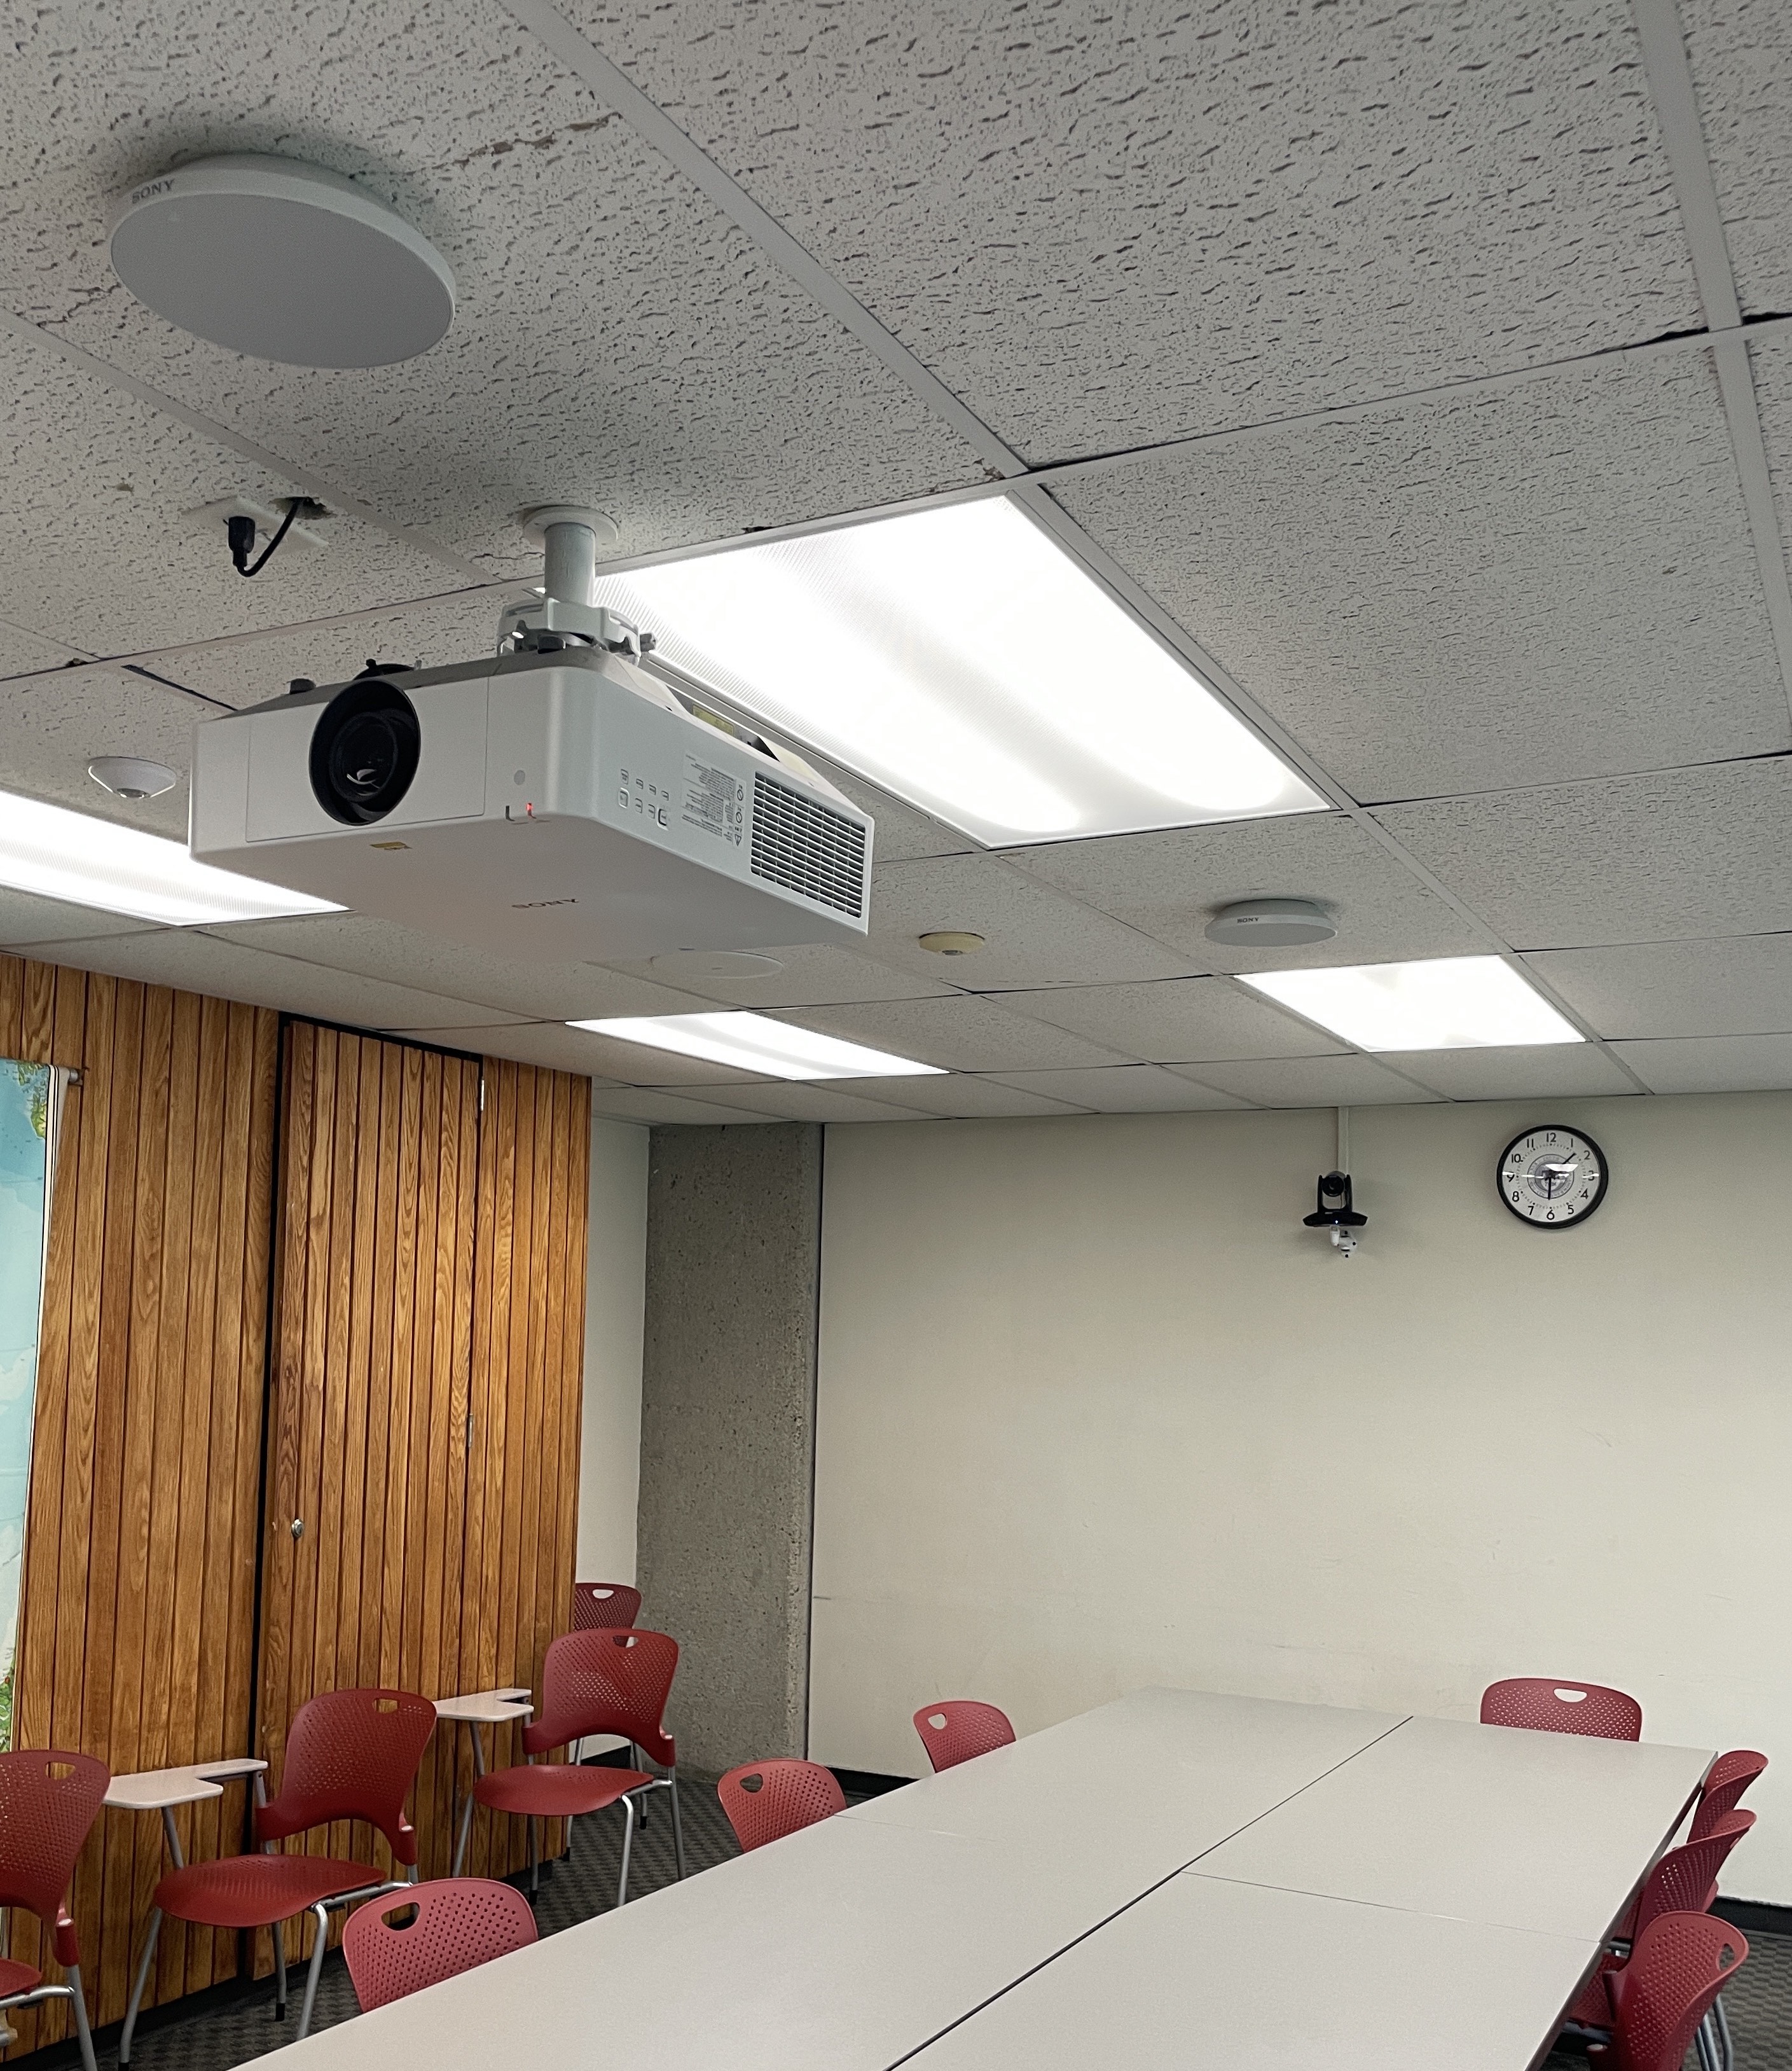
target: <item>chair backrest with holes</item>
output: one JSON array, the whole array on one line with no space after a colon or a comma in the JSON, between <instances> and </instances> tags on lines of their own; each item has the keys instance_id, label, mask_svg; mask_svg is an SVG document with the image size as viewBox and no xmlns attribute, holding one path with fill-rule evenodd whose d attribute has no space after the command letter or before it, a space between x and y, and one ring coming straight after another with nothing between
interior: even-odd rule
<instances>
[{"instance_id":1,"label":"chair backrest with holes","mask_svg":"<svg viewBox=\"0 0 1792 2071\"><path fill-rule=\"evenodd\" d=\"M629 1585L601 1582L580 1581L574 1584L572 1628L575 1631L634 1627L642 1601L639 1590Z\"/></svg>"},{"instance_id":2,"label":"chair backrest with holes","mask_svg":"<svg viewBox=\"0 0 1792 2071\"><path fill-rule=\"evenodd\" d=\"M1494 1683L1482 1694L1479 1716L1482 1724L1635 1741L1641 1739L1642 1717L1640 1704L1622 1692L1597 1684L1561 1682L1545 1678L1515 1678Z\"/></svg>"},{"instance_id":3,"label":"chair backrest with holes","mask_svg":"<svg viewBox=\"0 0 1792 2071\"><path fill-rule=\"evenodd\" d=\"M342 1952L361 2008L367 2012L535 1942L538 1934L531 1905L523 1893L511 1885L486 1879L448 1879L417 1884L402 1893L371 1901L353 1913L344 1926ZM408 1925L394 1925L396 1918L415 1907L415 1917Z\"/></svg>"},{"instance_id":4,"label":"chair backrest with holes","mask_svg":"<svg viewBox=\"0 0 1792 2071\"><path fill-rule=\"evenodd\" d=\"M1704 1837L1667 1851L1649 1872L1642 1888L1631 1934L1634 1942L1655 1918L1667 1913L1704 1911L1708 1909L1720 1871L1728 1854L1755 1823L1753 1812L1735 1811L1720 1816Z\"/></svg>"},{"instance_id":5,"label":"chair backrest with holes","mask_svg":"<svg viewBox=\"0 0 1792 2071\"><path fill-rule=\"evenodd\" d=\"M523 1730L526 1752L537 1754L590 1734L616 1734L631 1741L662 1766L675 1762L675 1745L661 1723L679 1655L677 1642L666 1634L638 1630L601 1629L564 1634L550 1644L543 1667L542 1716Z\"/></svg>"},{"instance_id":6,"label":"chair backrest with holes","mask_svg":"<svg viewBox=\"0 0 1792 2071\"><path fill-rule=\"evenodd\" d=\"M84 1753L51 1750L23 1750L0 1753L0 1906L18 1906L31 1911L54 1933L57 1960L66 1967L80 1962L75 1930L64 1907L77 1855L99 1815L111 1777L106 1765Z\"/></svg>"},{"instance_id":7,"label":"chair backrest with holes","mask_svg":"<svg viewBox=\"0 0 1792 2071\"><path fill-rule=\"evenodd\" d=\"M722 1776L716 1786L719 1798L744 1851L749 1851L818 1823L843 1810L846 1801L838 1781L828 1769L808 1761L781 1758L737 1767Z\"/></svg>"},{"instance_id":8,"label":"chair backrest with holes","mask_svg":"<svg viewBox=\"0 0 1792 2071\"><path fill-rule=\"evenodd\" d=\"M945 1700L922 1708L913 1715L913 1724L928 1753L933 1770L939 1772L1015 1741L1015 1736L1007 1716L996 1706L976 1700Z\"/></svg>"},{"instance_id":9,"label":"chair backrest with holes","mask_svg":"<svg viewBox=\"0 0 1792 2071\"><path fill-rule=\"evenodd\" d=\"M1734 1810L1743 1794L1769 1765L1765 1755L1750 1750L1736 1750L1720 1755L1708 1773L1688 1831L1689 1841L1704 1839L1720 1817Z\"/></svg>"},{"instance_id":10,"label":"chair backrest with holes","mask_svg":"<svg viewBox=\"0 0 1792 2071\"><path fill-rule=\"evenodd\" d=\"M429 1700L396 1689L355 1688L315 1696L300 1708L289 1727L281 1787L277 1797L256 1812L256 1839L265 1843L339 1819L366 1820L383 1833L398 1860L411 1866L418 1860L417 1839L403 1808L436 1722L435 1708Z\"/></svg>"},{"instance_id":11,"label":"chair backrest with holes","mask_svg":"<svg viewBox=\"0 0 1792 2071\"><path fill-rule=\"evenodd\" d=\"M1671 1913L1658 1916L1638 1937L1629 1962L1607 1977L1614 2014L1611 2071L1679 2071L1696 2029L1713 2001L1749 1955L1748 1942L1731 1925L1708 1913Z\"/></svg>"}]
</instances>

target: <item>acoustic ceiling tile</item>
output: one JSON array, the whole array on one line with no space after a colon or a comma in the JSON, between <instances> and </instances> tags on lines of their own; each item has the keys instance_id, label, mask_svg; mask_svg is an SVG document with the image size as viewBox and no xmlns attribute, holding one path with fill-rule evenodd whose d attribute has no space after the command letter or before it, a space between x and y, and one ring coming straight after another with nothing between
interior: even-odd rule
<instances>
[{"instance_id":1,"label":"acoustic ceiling tile","mask_svg":"<svg viewBox=\"0 0 1792 2071\"><path fill-rule=\"evenodd\" d=\"M466 1002L295 960L194 930L160 929L129 934L34 945L32 954L51 962L225 998L364 1029L421 1031L502 1024L517 1018Z\"/></svg>"},{"instance_id":2,"label":"acoustic ceiling tile","mask_svg":"<svg viewBox=\"0 0 1792 2071\"><path fill-rule=\"evenodd\" d=\"M994 1075L1003 1084L1074 1104L1097 1113L1161 1113L1245 1108L1247 1101L1150 1064Z\"/></svg>"},{"instance_id":3,"label":"acoustic ceiling tile","mask_svg":"<svg viewBox=\"0 0 1792 2071\"><path fill-rule=\"evenodd\" d=\"M1375 816L1512 945L1524 951L1792 931L1792 759L1780 757L1655 774L1383 807Z\"/></svg>"},{"instance_id":4,"label":"acoustic ceiling tile","mask_svg":"<svg viewBox=\"0 0 1792 2071\"><path fill-rule=\"evenodd\" d=\"M251 639L223 641L158 656L156 671L208 698L240 709L279 697L298 676L321 684L347 680L360 671L367 660L434 666L474 659L493 651L499 612L511 589L478 588L321 623L291 625Z\"/></svg>"},{"instance_id":5,"label":"acoustic ceiling tile","mask_svg":"<svg viewBox=\"0 0 1792 2071\"><path fill-rule=\"evenodd\" d=\"M1470 1048L1400 1053L1400 1070L1449 1100L1472 1101L1634 1094L1638 1088L1619 1065L1597 1044L1588 1044Z\"/></svg>"},{"instance_id":6,"label":"acoustic ceiling tile","mask_svg":"<svg viewBox=\"0 0 1792 2071\"><path fill-rule=\"evenodd\" d=\"M787 11L720 0L692 10L568 0L572 18L990 424L1033 460L1142 445L1223 422L1261 419L1695 326L1702 320L1629 9L1618 0L1588 0L1566 13L1509 8L1359 11L1238 7L1167 13L1138 4L1070 10L1046 5L908 10L897 34L879 0Z\"/></svg>"},{"instance_id":7,"label":"acoustic ceiling tile","mask_svg":"<svg viewBox=\"0 0 1792 2071\"><path fill-rule=\"evenodd\" d=\"M119 669L86 667L0 682L0 787L185 842L188 822L188 772L194 723L206 716L207 707L194 698ZM178 770L181 780L160 797L130 802L106 791L86 773L90 760L104 754L140 756Z\"/></svg>"},{"instance_id":8,"label":"acoustic ceiling tile","mask_svg":"<svg viewBox=\"0 0 1792 2071\"><path fill-rule=\"evenodd\" d=\"M39 943L68 944L84 939L153 931L156 924L71 904L0 885L0 946L17 949Z\"/></svg>"},{"instance_id":9,"label":"acoustic ceiling tile","mask_svg":"<svg viewBox=\"0 0 1792 2071\"><path fill-rule=\"evenodd\" d=\"M1060 1115L1085 1111L1065 1097L1051 1097L994 1079L954 1072L947 1076L854 1081L855 1089L867 1094L908 1105L922 1115L945 1120Z\"/></svg>"},{"instance_id":10,"label":"acoustic ceiling tile","mask_svg":"<svg viewBox=\"0 0 1792 2071\"><path fill-rule=\"evenodd\" d=\"M1338 1052L1343 1046L1337 1040L1238 986L1216 976L1140 983L1003 994L1003 1006L1157 1064Z\"/></svg>"},{"instance_id":11,"label":"acoustic ceiling tile","mask_svg":"<svg viewBox=\"0 0 1792 2071\"><path fill-rule=\"evenodd\" d=\"M1781 333L1750 340L1748 348L1760 422L1778 516L1782 543L1792 543L1792 336ZM1789 564L1792 564L1792 545L1788 546ZM1788 178L1788 191L1792 193L1792 178Z\"/></svg>"},{"instance_id":12,"label":"acoustic ceiling tile","mask_svg":"<svg viewBox=\"0 0 1792 2071\"><path fill-rule=\"evenodd\" d=\"M43 348L0 331L0 477L7 486L0 506L0 552L10 613L94 654L124 654L258 628L270 619L308 619L443 587L440 564L371 526L342 516L329 520L326 545L315 552L285 548L257 580L244 582L232 564L220 523L215 537L182 525L180 514L238 494L265 505L294 492L294 484ZM0 135L9 96L0 89Z\"/></svg>"},{"instance_id":13,"label":"acoustic ceiling tile","mask_svg":"<svg viewBox=\"0 0 1792 2071\"><path fill-rule=\"evenodd\" d=\"M235 0L173 0L148 26L96 0L71 0L11 39L0 104L0 259L23 287L20 311L75 342L503 574L534 565L515 513L544 501L594 504L617 519L631 555L720 537L978 478L977 458L908 389L547 52L497 0L424 0L400 10L277 8L252 15ZM176 332L129 297L107 266L104 231L107 197L181 159L240 150L277 152L346 174L392 204L436 243L456 277L456 319L441 344L410 363L343 375L249 361ZM69 51L80 52L80 92L68 91Z\"/></svg>"},{"instance_id":14,"label":"acoustic ceiling tile","mask_svg":"<svg viewBox=\"0 0 1792 2071\"><path fill-rule=\"evenodd\" d=\"M375 917L351 912L241 923L207 930L217 937L371 978L383 978L532 1020L564 1020L609 1016L707 1011L712 1003L687 991L595 965L510 959Z\"/></svg>"},{"instance_id":15,"label":"acoustic ceiling tile","mask_svg":"<svg viewBox=\"0 0 1792 2071\"><path fill-rule=\"evenodd\" d=\"M1784 226L1792 214L1792 23L1781 0L1679 0L1677 12L1688 54L1699 106L1700 125L1713 174L1728 254L1745 314L1757 314L1792 308L1792 252L1788 249Z\"/></svg>"},{"instance_id":16,"label":"acoustic ceiling tile","mask_svg":"<svg viewBox=\"0 0 1792 2071\"><path fill-rule=\"evenodd\" d=\"M1721 400L1706 354L1608 362L1486 396L1437 400L1127 465L1064 484L1056 498L1355 798L1404 799L1774 753L1792 747L1792 727Z\"/></svg>"},{"instance_id":17,"label":"acoustic ceiling tile","mask_svg":"<svg viewBox=\"0 0 1792 2071\"><path fill-rule=\"evenodd\" d=\"M897 971L867 956L826 945L809 945L757 952L775 959L780 968L761 974L712 976L703 973L704 952L671 953L658 958L634 962L614 967L658 983L674 983L700 998L702 1007L733 1006L755 1010L947 995L957 990L951 985ZM678 1011L628 1008L620 1012Z\"/></svg>"},{"instance_id":18,"label":"acoustic ceiling tile","mask_svg":"<svg viewBox=\"0 0 1792 2071\"><path fill-rule=\"evenodd\" d=\"M1137 929L1063 895L1000 858L980 855L892 863L874 871L869 948L875 956L915 975L990 992L1060 984L1095 984L1182 976L1202 968ZM936 930L970 931L985 936L984 948L949 958L921 947L919 936Z\"/></svg>"},{"instance_id":19,"label":"acoustic ceiling tile","mask_svg":"<svg viewBox=\"0 0 1792 2071\"><path fill-rule=\"evenodd\" d=\"M20 626L0 621L0 678L59 668L68 663L84 658L72 648Z\"/></svg>"},{"instance_id":20,"label":"acoustic ceiling tile","mask_svg":"<svg viewBox=\"0 0 1792 2071\"><path fill-rule=\"evenodd\" d=\"M1064 843L1014 851L1014 860L1031 874L1170 945L1210 970L1240 972L1482 953L1490 943L1362 828L1340 814L1291 816ZM1331 912L1339 929L1334 940L1298 949L1265 952L1222 947L1207 940L1204 931L1217 908L1254 894L1316 899Z\"/></svg>"},{"instance_id":21,"label":"acoustic ceiling tile","mask_svg":"<svg viewBox=\"0 0 1792 2071\"><path fill-rule=\"evenodd\" d=\"M888 1100L866 1098L843 1087L786 1081L777 1085L731 1086L725 1097L734 1109L752 1112L766 1120L808 1121L824 1123L915 1120L922 1118L916 1109L896 1105ZM892 1089L904 1081L879 1081Z\"/></svg>"},{"instance_id":22,"label":"acoustic ceiling tile","mask_svg":"<svg viewBox=\"0 0 1792 2071\"><path fill-rule=\"evenodd\" d=\"M609 1118L654 1126L692 1126L764 1125L777 1119L775 1116L691 1098L666 1090L611 1087L597 1083L593 1092L593 1112Z\"/></svg>"},{"instance_id":23,"label":"acoustic ceiling tile","mask_svg":"<svg viewBox=\"0 0 1792 2071\"><path fill-rule=\"evenodd\" d=\"M1657 1094L1792 1089L1792 1033L1624 1041L1613 1046L1624 1061Z\"/></svg>"},{"instance_id":24,"label":"acoustic ceiling tile","mask_svg":"<svg viewBox=\"0 0 1792 2071\"><path fill-rule=\"evenodd\" d=\"M1792 1032L1792 933L1698 941L1650 943L1535 953L1525 959L1602 1036L1614 1038L1672 1038Z\"/></svg>"},{"instance_id":25,"label":"acoustic ceiling tile","mask_svg":"<svg viewBox=\"0 0 1792 2071\"><path fill-rule=\"evenodd\" d=\"M1281 1059L1171 1068L1199 1082L1262 1107L1306 1107L1425 1102L1437 1097L1432 1092L1367 1056L1350 1055L1324 1057Z\"/></svg>"},{"instance_id":26,"label":"acoustic ceiling tile","mask_svg":"<svg viewBox=\"0 0 1792 2071\"><path fill-rule=\"evenodd\" d=\"M1020 1070L1133 1061L1112 1050L1008 1011L992 999L961 994L949 997L781 1011L773 1016L917 1062L958 1072ZM924 1089L929 1081L919 1077L900 1083Z\"/></svg>"}]
</instances>

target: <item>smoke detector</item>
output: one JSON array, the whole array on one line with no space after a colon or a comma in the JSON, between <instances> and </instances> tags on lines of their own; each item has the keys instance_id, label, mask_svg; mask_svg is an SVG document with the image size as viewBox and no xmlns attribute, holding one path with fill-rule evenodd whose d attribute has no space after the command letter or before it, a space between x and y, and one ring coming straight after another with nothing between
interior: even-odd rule
<instances>
[{"instance_id":1,"label":"smoke detector","mask_svg":"<svg viewBox=\"0 0 1792 2071\"><path fill-rule=\"evenodd\" d=\"M447 264L420 233L365 190L332 172L279 157L241 154L203 158L138 184L113 203L109 229L111 263L136 298L175 326L225 348L270 361L314 368L371 367L405 360L428 351L445 334L455 311L455 283Z\"/></svg>"},{"instance_id":2,"label":"smoke detector","mask_svg":"<svg viewBox=\"0 0 1792 2071\"><path fill-rule=\"evenodd\" d=\"M1273 949L1298 946L1330 941L1338 933L1336 925L1324 908L1314 900L1289 898L1257 898L1238 901L1219 909L1204 930L1208 939L1232 948Z\"/></svg>"},{"instance_id":3,"label":"smoke detector","mask_svg":"<svg viewBox=\"0 0 1792 2071\"><path fill-rule=\"evenodd\" d=\"M94 758L87 766L89 777L114 795L132 802L162 795L174 788L178 780L178 771L155 761L132 757L108 756Z\"/></svg>"}]
</instances>

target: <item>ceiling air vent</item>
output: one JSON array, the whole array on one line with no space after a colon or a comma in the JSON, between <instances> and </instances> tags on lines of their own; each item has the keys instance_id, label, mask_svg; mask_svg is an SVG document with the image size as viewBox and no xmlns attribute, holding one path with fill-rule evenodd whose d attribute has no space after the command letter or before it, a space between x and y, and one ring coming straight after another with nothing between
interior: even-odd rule
<instances>
[{"instance_id":1,"label":"ceiling air vent","mask_svg":"<svg viewBox=\"0 0 1792 2071\"><path fill-rule=\"evenodd\" d=\"M857 919L863 913L867 832L862 826L763 773L755 772L750 869L754 876Z\"/></svg>"}]
</instances>

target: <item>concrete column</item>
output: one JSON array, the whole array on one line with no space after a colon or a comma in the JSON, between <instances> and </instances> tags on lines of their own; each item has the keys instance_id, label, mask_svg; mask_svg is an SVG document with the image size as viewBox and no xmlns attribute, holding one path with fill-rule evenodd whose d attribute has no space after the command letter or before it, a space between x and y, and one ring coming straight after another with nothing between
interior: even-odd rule
<instances>
[{"instance_id":1,"label":"concrete column","mask_svg":"<svg viewBox=\"0 0 1792 2071\"><path fill-rule=\"evenodd\" d=\"M744 1760L806 1753L822 1167L822 1128L800 1124L654 1128L650 1155L638 1578L644 1598L642 1620L678 1638L683 1651L666 1723L678 1741L681 1764L716 1774Z\"/></svg>"}]
</instances>

